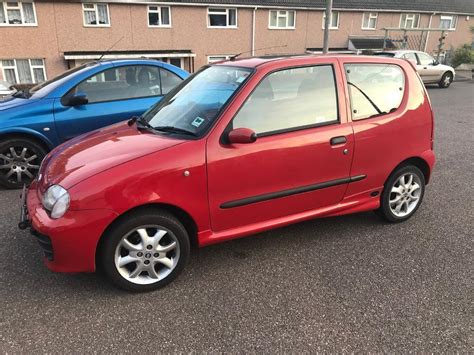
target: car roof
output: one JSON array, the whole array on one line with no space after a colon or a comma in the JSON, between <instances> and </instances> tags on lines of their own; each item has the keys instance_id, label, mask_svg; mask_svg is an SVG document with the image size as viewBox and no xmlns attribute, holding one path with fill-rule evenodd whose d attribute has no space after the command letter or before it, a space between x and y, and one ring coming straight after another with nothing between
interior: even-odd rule
<instances>
[{"instance_id":1,"label":"car roof","mask_svg":"<svg viewBox=\"0 0 474 355\"><path fill-rule=\"evenodd\" d=\"M328 60L354 58L357 62L366 61L364 62L383 63L394 63L392 58L363 55L343 54L317 55L313 54L304 54L306 55L276 56L254 57L232 59L215 63L211 65L218 65L241 67L254 68L277 64L277 65L286 66L299 65L303 59L318 59L317 62L324 62L324 58Z\"/></svg>"}]
</instances>

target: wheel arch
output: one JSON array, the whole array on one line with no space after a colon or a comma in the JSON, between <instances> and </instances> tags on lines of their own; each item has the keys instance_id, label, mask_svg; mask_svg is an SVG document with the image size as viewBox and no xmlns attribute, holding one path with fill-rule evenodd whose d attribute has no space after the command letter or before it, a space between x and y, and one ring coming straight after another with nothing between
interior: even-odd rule
<instances>
[{"instance_id":1,"label":"wheel arch","mask_svg":"<svg viewBox=\"0 0 474 355\"><path fill-rule=\"evenodd\" d=\"M54 148L54 144L46 137L44 135L40 134L36 131L27 129L14 129L16 130L0 131L0 140L19 138L28 139L33 141L41 145L45 150L47 152Z\"/></svg>"},{"instance_id":2,"label":"wheel arch","mask_svg":"<svg viewBox=\"0 0 474 355\"><path fill-rule=\"evenodd\" d=\"M392 174L399 169L405 166L411 165L415 166L419 169L420 169L424 176L425 182L427 184L429 183L431 175L431 170L429 165L426 160L420 157L411 157L406 159L397 165L390 173L387 178L385 183L386 183Z\"/></svg>"},{"instance_id":3,"label":"wheel arch","mask_svg":"<svg viewBox=\"0 0 474 355\"><path fill-rule=\"evenodd\" d=\"M115 218L106 228L100 237L96 247L95 256L96 269L99 264L98 258L103 247L105 239L105 236L111 228L129 215L141 211L153 210L158 211L166 211L174 216L182 223L188 234L190 240L191 246L195 247L198 245L197 236L197 224L188 212L181 208L171 204L165 203L150 203L131 208Z\"/></svg>"}]
</instances>

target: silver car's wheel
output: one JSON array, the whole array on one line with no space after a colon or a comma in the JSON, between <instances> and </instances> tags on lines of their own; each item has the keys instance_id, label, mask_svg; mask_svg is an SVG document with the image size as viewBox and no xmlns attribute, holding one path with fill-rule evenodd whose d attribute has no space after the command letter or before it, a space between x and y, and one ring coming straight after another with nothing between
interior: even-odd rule
<instances>
[{"instance_id":1,"label":"silver car's wheel","mask_svg":"<svg viewBox=\"0 0 474 355\"><path fill-rule=\"evenodd\" d=\"M396 180L391 189L389 203L391 212L397 217L403 218L413 212L416 208L420 201L421 194L422 190L420 178L415 174L411 173L407 173L402 175Z\"/></svg>"},{"instance_id":2,"label":"silver car's wheel","mask_svg":"<svg viewBox=\"0 0 474 355\"><path fill-rule=\"evenodd\" d=\"M451 84L453 80L453 74L450 72L446 72L442 77L439 83L438 84L440 88L448 88Z\"/></svg>"},{"instance_id":3,"label":"silver car's wheel","mask_svg":"<svg viewBox=\"0 0 474 355\"><path fill-rule=\"evenodd\" d=\"M174 233L162 226L158 225L144 225L133 229L122 237L115 250L115 266L120 275L129 282L140 285L152 284L162 280L169 276L179 262L180 254L180 249L179 242Z\"/></svg>"}]
</instances>

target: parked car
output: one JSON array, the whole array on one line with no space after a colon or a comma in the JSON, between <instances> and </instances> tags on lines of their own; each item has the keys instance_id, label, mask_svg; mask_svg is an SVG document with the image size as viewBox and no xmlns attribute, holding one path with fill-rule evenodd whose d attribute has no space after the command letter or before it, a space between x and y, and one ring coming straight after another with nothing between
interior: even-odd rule
<instances>
[{"instance_id":1,"label":"parked car","mask_svg":"<svg viewBox=\"0 0 474 355\"><path fill-rule=\"evenodd\" d=\"M415 65L420 76L425 84L437 84L441 88L448 88L454 79L455 75L455 69L447 65L441 64L431 56L425 52L409 50L398 50L396 51L386 51L373 53L375 55L406 59L412 61Z\"/></svg>"},{"instance_id":2,"label":"parked car","mask_svg":"<svg viewBox=\"0 0 474 355\"><path fill-rule=\"evenodd\" d=\"M7 96L14 94L17 91L12 88L11 84L6 81L1 81L0 79L0 101L1 103L1 99Z\"/></svg>"},{"instance_id":3,"label":"parked car","mask_svg":"<svg viewBox=\"0 0 474 355\"><path fill-rule=\"evenodd\" d=\"M118 60L93 62L72 69L51 80L35 86L29 90L19 91L11 97L0 102L0 185L9 188L17 188L30 183L38 171L41 162L46 153L56 146L76 136L141 114L158 101L169 91L189 75L187 72L169 64L154 60Z\"/></svg>"},{"instance_id":4,"label":"parked car","mask_svg":"<svg viewBox=\"0 0 474 355\"><path fill-rule=\"evenodd\" d=\"M411 217L420 206L434 165L433 140L433 114L425 88L409 62L397 59L338 55L243 59L206 66L181 84L140 118L98 130L67 142L47 154L37 179L23 195L21 228L30 227L44 251L46 264L54 272L93 272L99 265L117 286L133 291L148 291L167 285L183 270L190 252L190 245L206 246L312 218L332 216L374 210L389 222L402 222Z\"/></svg>"}]
</instances>

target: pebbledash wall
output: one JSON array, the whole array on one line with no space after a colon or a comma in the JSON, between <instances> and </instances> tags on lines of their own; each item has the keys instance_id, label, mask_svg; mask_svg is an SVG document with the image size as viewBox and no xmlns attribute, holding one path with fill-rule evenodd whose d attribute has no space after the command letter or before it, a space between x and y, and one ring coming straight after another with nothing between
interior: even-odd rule
<instances>
[{"instance_id":1,"label":"pebbledash wall","mask_svg":"<svg viewBox=\"0 0 474 355\"><path fill-rule=\"evenodd\" d=\"M238 0L234 1L196 0L167 2L120 0L91 2L81 1L46 1L0 2L0 79L19 82L40 81L44 78L50 79L67 69L98 58L115 43L110 52L103 58L126 58L149 57L170 62L192 72L209 62L242 52L246 55L290 54L303 53L309 51L318 52L323 45L323 0ZM366 1L334 0L333 28L330 32L330 50L341 51L349 48L349 39L354 38L371 39L382 38L386 27L400 27L407 14L419 28L433 28L448 27L449 31L444 48L454 48L473 41L470 27L474 25L474 0L433 1L432 7L429 1ZM96 10L99 4L102 10L107 9L107 23L100 26L88 25L85 20L84 9ZM227 27L210 27L209 12L218 9L223 13L228 9L235 9L235 21L227 14ZM159 10L160 6L169 8L169 20L161 27L149 26L149 11ZM426 43L427 52L436 53L440 32L431 32ZM276 24L287 28L271 28L271 11L279 11L280 21ZM364 16L373 18L368 28L362 29ZM24 74L28 64L31 72ZM294 14L294 20L286 19ZM395 3L398 10L393 9Z\"/></svg>"}]
</instances>

